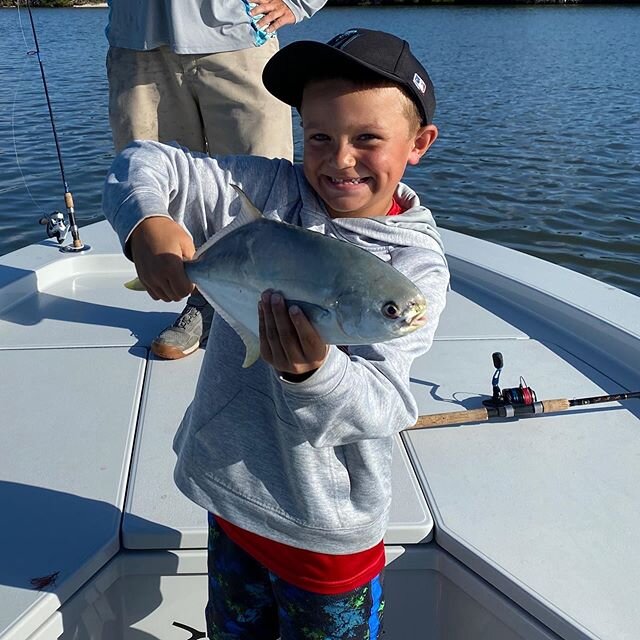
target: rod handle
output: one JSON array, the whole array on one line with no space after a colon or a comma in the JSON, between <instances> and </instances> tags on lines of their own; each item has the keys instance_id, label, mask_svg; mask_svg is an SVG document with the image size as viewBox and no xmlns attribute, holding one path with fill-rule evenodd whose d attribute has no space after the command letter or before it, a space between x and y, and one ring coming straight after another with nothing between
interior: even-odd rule
<instances>
[{"instance_id":1,"label":"rod handle","mask_svg":"<svg viewBox=\"0 0 640 640\"><path fill-rule=\"evenodd\" d=\"M545 400L540 402L543 406L544 413L548 413L559 412L564 411L570 408L570 403L568 399L554 399L550 400Z\"/></svg>"},{"instance_id":2,"label":"rod handle","mask_svg":"<svg viewBox=\"0 0 640 640\"><path fill-rule=\"evenodd\" d=\"M419 429L444 426L446 425L470 423L471 422L482 422L488 420L488 414L485 408L452 412L419 416L415 425L409 427L406 429Z\"/></svg>"}]
</instances>

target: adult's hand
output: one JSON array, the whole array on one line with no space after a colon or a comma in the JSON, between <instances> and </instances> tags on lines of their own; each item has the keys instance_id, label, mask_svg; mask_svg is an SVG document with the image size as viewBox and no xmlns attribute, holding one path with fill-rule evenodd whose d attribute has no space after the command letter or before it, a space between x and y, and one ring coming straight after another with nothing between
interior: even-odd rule
<instances>
[{"instance_id":1,"label":"adult's hand","mask_svg":"<svg viewBox=\"0 0 640 640\"><path fill-rule=\"evenodd\" d=\"M257 6L251 10L252 17L263 13L263 16L256 25L269 33L271 33L286 25L295 23L295 16L289 7L281 0L252 0Z\"/></svg>"},{"instance_id":2,"label":"adult's hand","mask_svg":"<svg viewBox=\"0 0 640 640\"><path fill-rule=\"evenodd\" d=\"M179 301L192 292L194 286L188 279L184 270L184 260L191 259L196 250L191 238L184 228L167 216L155 216L144 219L135 229L129 238L129 247L139 278L153 299L167 301Z\"/></svg>"}]
</instances>

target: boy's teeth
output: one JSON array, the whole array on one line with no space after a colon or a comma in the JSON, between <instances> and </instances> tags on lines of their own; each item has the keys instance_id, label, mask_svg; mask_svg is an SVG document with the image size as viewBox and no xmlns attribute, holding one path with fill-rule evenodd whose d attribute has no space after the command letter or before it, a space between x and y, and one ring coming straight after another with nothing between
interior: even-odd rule
<instances>
[{"instance_id":1,"label":"boy's teeth","mask_svg":"<svg viewBox=\"0 0 640 640\"><path fill-rule=\"evenodd\" d=\"M357 184L359 183L363 180L359 178L347 179L343 179L331 178L332 182L337 184L348 183Z\"/></svg>"}]
</instances>

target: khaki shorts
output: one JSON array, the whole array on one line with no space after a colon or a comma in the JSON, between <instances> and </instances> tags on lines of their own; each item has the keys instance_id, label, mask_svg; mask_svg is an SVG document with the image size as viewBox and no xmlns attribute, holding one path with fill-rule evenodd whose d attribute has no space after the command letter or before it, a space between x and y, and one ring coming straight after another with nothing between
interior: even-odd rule
<instances>
[{"instance_id":1,"label":"khaki shorts","mask_svg":"<svg viewBox=\"0 0 640 640\"><path fill-rule=\"evenodd\" d=\"M211 54L176 54L166 47L144 52L111 47L107 56L107 73L109 84L109 114L115 149L119 151L134 139L146 139L178 143L194 151L206 151L212 154L248 154L292 159L293 151L291 109L266 91L262 83L262 71L266 63L278 49L277 40L270 40L265 45L237 51Z\"/></svg>"}]
</instances>

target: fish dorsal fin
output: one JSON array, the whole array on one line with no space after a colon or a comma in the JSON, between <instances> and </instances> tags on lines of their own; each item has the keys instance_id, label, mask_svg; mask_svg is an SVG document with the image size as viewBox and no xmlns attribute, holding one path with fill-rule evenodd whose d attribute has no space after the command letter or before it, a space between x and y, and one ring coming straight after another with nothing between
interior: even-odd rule
<instances>
[{"instance_id":1,"label":"fish dorsal fin","mask_svg":"<svg viewBox=\"0 0 640 640\"><path fill-rule=\"evenodd\" d=\"M237 185L230 183L230 185L239 195L241 203L240 213L235 217L233 221L214 234L202 245L196 251L192 259L194 260L198 258L212 246L234 230L240 227L262 218L262 214L255 206L248 197Z\"/></svg>"}]
</instances>

